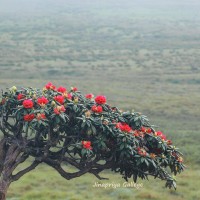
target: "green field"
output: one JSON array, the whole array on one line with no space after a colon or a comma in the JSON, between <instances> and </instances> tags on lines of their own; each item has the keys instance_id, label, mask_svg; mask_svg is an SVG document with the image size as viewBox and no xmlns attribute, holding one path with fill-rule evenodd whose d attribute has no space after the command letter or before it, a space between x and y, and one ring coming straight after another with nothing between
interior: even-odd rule
<instances>
[{"instance_id":1,"label":"green field","mask_svg":"<svg viewBox=\"0 0 200 200\"><path fill-rule=\"evenodd\" d=\"M196 200L200 199L200 171L198 167L200 163L199 151L200 131L199 115L200 101L200 27L199 23L200 17L198 10L200 2L193 0L189 2L185 0L179 2L150 0L133 1L95 0L77 1L51 0L41 1L9 0L3 0L0 9L0 88L4 90L12 85L42 87L49 81L66 87L77 86L82 92L106 95L109 103L118 106L124 110L132 110L139 111L148 116L152 124L156 125L179 147L185 156L185 162L188 168L183 174L177 177L178 191L164 189L164 182L154 180L150 181L137 181L144 184L142 189L131 188L95 188L91 186L98 180L89 174L71 181L64 180L50 168L44 165L24 177L19 181L11 185L8 195L10 200L55 199L61 200L98 199L137 199ZM123 182L120 176L106 171L104 176L111 178L105 182Z\"/></svg>"}]
</instances>

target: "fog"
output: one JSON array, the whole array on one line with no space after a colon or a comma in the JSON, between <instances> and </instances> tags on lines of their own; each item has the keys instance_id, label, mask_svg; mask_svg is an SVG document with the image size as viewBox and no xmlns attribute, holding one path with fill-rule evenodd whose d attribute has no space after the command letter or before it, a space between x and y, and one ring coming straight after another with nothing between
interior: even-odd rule
<instances>
[{"instance_id":1,"label":"fog","mask_svg":"<svg viewBox=\"0 0 200 200\"><path fill-rule=\"evenodd\" d=\"M103 10L115 14L121 11L126 11L126 9L133 11L131 12L139 11L142 9L146 11L149 14L160 15L160 12L168 12L168 14L172 13L180 13L182 18L183 17L195 18L200 16L199 12L200 6L200 0L180 0L176 1L172 0L165 1L167 0L42 0L44 1L38 0L0 0L0 16L9 14L10 15L15 15L26 14L28 15L37 13L38 14L49 14L61 12L78 12L76 13L85 12L90 12L91 9L98 11Z\"/></svg>"}]
</instances>

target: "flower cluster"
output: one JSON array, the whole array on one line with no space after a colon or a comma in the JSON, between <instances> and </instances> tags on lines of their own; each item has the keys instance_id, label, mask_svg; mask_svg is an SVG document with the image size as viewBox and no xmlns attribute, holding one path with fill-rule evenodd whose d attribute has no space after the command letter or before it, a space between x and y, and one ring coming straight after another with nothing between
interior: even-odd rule
<instances>
[{"instance_id":1,"label":"flower cluster","mask_svg":"<svg viewBox=\"0 0 200 200\"><path fill-rule=\"evenodd\" d=\"M60 103L60 104L64 104L65 98L64 100L64 96L60 95L58 95L54 97L54 100Z\"/></svg>"},{"instance_id":2,"label":"flower cluster","mask_svg":"<svg viewBox=\"0 0 200 200\"><path fill-rule=\"evenodd\" d=\"M30 122L31 121L35 118L35 114L31 113L33 114L28 114L24 115L24 121Z\"/></svg>"},{"instance_id":3,"label":"flower cluster","mask_svg":"<svg viewBox=\"0 0 200 200\"><path fill-rule=\"evenodd\" d=\"M61 87L57 88L57 91L61 93L66 93L67 91L68 90L64 87L60 86Z\"/></svg>"},{"instance_id":4,"label":"flower cluster","mask_svg":"<svg viewBox=\"0 0 200 200\"><path fill-rule=\"evenodd\" d=\"M143 126L140 128L140 132L145 133L152 133L152 129L151 128L147 128Z\"/></svg>"},{"instance_id":5,"label":"flower cluster","mask_svg":"<svg viewBox=\"0 0 200 200\"><path fill-rule=\"evenodd\" d=\"M119 123L116 124L116 128L119 128L121 131L129 133L133 130L132 129L128 124L119 122Z\"/></svg>"},{"instance_id":6,"label":"flower cluster","mask_svg":"<svg viewBox=\"0 0 200 200\"><path fill-rule=\"evenodd\" d=\"M83 148L87 149L92 150L91 143L91 141L82 141Z\"/></svg>"},{"instance_id":7,"label":"flower cluster","mask_svg":"<svg viewBox=\"0 0 200 200\"><path fill-rule=\"evenodd\" d=\"M19 93L17 96L17 100L21 100L25 98L24 94Z\"/></svg>"},{"instance_id":8,"label":"flower cluster","mask_svg":"<svg viewBox=\"0 0 200 200\"><path fill-rule=\"evenodd\" d=\"M91 92L90 94L87 94L84 96L88 99L92 99L94 96Z\"/></svg>"},{"instance_id":9,"label":"flower cluster","mask_svg":"<svg viewBox=\"0 0 200 200\"><path fill-rule=\"evenodd\" d=\"M56 86L54 85L50 82L45 85L45 89L50 90L56 90Z\"/></svg>"},{"instance_id":10,"label":"flower cluster","mask_svg":"<svg viewBox=\"0 0 200 200\"><path fill-rule=\"evenodd\" d=\"M144 138L145 134L149 134L153 133L153 132L151 128L148 128L143 126L138 130L134 130L134 132L133 136L138 137Z\"/></svg>"},{"instance_id":11,"label":"flower cluster","mask_svg":"<svg viewBox=\"0 0 200 200\"><path fill-rule=\"evenodd\" d=\"M106 102L106 97L104 96L96 96L95 101L96 103L102 105L100 104L105 104Z\"/></svg>"},{"instance_id":12,"label":"flower cluster","mask_svg":"<svg viewBox=\"0 0 200 200\"><path fill-rule=\"evenodd\" d=\"M161 131L157 131L156 133L155 131L155 135L159 137L163 140L166 140L166 135L164 135Z\"/></svg>"},{"instance_id":13,"label":"flower cluster","mask_svg":"<svg viewBox=\"0 0 200 200\"><path fill-rule=\"evenodd\" d=\"M46 117L45 113L38 113L36 117L37 121L38 120L46 119Z\"/></svg>"},{"instance_id":14,"label":"flower cluster","mask_svg":"<svg viewBox=\"0 0 200 200\"><path fill-rule=\"evenodd\" d=\"M65 108L62 104L61 106L57 106L54 108L54 112L57 116L58 115L61 113L65 112L66 109Z\"/></svg>"},{"instance_id":15,"label":"flower cluster","mask_svg":"<svg viewBox=\"0 0 200 200\"><path fill-rule=\"evenodd\" d=\"M74 93L75 92L78 90L76 87L71 87L71 89Z\"/></svg>"},{"instance_id":16,"label":"flower cluster","mask_svg":"<svg viewBox=\"0 0 200 200\"><path fill-rule=\"evenodd\" d=\"M93 105L91 109L93 112L97 113L101 113L103 110L102 106L99 106Z\"/></svg>"},{"instance_id":17,"label":"flower cluster","mask_svg":"<svg viewBox=\"0 0 200 200\"><path fill-rule=\"evenodd\" d=\"M143 148L138 147L137 150L139 155L143 156L144 157L148 156L147 155L147 153L145 149Z\"/></svg>"},{"instance_id":18,"label":"flower cluster","mask_svg":"<svg viewBox=\"0 0 200 200\"><path fill-rule=\"evenodd\" d=\"M26 100L24 100L23 103L24 108L29 109L33 108L34 104L32 100L28 99Z\"/></svg>"},{"instance_id":19,"label":"flower cluster","mask_svg":"<svg viewBox=\"0 0 200 200\"><path fill-rule=\"evenodd\" d=\"M43 96L43 97L37 99L37 103L41 106L43 106L47 104L49 102L48 99Z\"/></svg>"}]
</instances>

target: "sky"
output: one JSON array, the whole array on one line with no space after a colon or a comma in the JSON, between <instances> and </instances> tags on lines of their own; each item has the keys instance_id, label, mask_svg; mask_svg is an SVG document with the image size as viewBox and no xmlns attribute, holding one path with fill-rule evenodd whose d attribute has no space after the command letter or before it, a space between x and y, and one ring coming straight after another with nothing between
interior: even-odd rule
<instances>
[{"instance_id":1,"label":"sky","mask_svg":"<svg viewBox=\"0 0 200 200\"><path fill-rule=\"evenodd\" d=\"M55 9L62 8L70 8L75 10L79 10L81 8L86 10L92 8L100 9L117 8L124 8L122 9L130 8L130 5L134 9L140 9L141 7L149 9L162 9L166 10L170 9L183 10L187 12L191 11L197 12L200 8L200 0L0 0L0 14L5 13L13 14L22 12L26 13L35 12L51 12Z\"/></svg>"}]
</instances>

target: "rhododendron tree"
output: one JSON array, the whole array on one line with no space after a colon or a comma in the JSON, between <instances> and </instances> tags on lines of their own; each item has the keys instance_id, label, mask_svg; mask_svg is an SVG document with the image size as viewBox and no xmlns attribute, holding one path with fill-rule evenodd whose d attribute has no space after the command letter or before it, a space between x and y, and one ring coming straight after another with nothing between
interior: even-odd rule
<instances>
[{"instance_id":1,"label":"rhododendron tree","mask_svg":"<svg viewBox=\"0 0 200 200\"><path fill-rule=\"evenodd\" d=\"M166 187L172 187L176 188L176 182L173 176L183 171L184 167L182 154L162 132L158 130L148 121L147 117L138 112L123 112L117 108L109 105L105 96L95 96L91 93L84 95L74 87L66 89L64 86L57 87L49 82L42 90L30 88L17 88L14 86L7 91L3 93L0 102L0 127L2 134L2 138L0 142L0 171L1 175L0 182L0 200L5 199L7 190L11 183L20 179L23 175L36 168L39 164L44 163L52 167L63 177L69 180L73 178L79 177L87 173L93 174L99 179L104 179L99 175L103 170L108 169L121 174L126 181L132 179L136 182L138 178L147 179L149 175L166 181ZM33 160L29 166L19 171L15 172L17 166L29 159ZM77 170L71 172L72 167ZM71 164L70 171L67 169Z\"/></svg>"}]
</instances>

